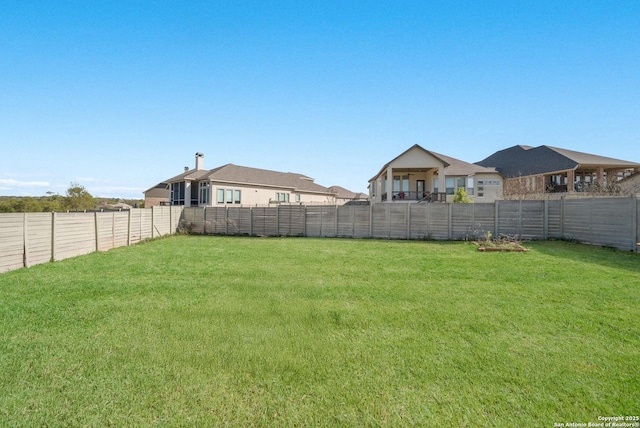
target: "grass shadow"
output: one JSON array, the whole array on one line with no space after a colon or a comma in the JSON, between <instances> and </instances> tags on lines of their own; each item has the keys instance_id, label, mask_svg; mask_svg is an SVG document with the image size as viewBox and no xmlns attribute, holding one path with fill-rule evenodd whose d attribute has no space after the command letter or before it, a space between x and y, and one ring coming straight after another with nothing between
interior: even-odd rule
<instances>
[{"instance_id":1,"label":"grass shadow","mask_svg":"<svg viewBox=\"0 0 640 428\"><path fill-rule=\"evenodd\" d=\"M595 264L611 268L624 269L636 273L640 273L640 254L631 252L627 252L611 248L564 241L530 241L524 245L546 255Z\"/></svg>"}]
</instances>

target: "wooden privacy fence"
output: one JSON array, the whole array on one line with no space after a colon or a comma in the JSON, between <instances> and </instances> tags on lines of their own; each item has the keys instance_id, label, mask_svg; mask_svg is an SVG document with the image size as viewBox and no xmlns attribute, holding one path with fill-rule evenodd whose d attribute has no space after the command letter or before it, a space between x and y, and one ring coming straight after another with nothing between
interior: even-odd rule
<instances>
[{"instance_id":1,"label":"wooden privacy fence","mask_svg":"<svg viewBox=\"0 0 640 428\"><path fill-rule=\"evenodd\" d=\"M284 205L270 207L195 207L185 208L182 214L181 227L192 233L201 234L277 236L340 237L367 238L456 240L477 238L487 232L497 235L518 235L524 239L565 239L637 252L640 226L640 201L635 198L591 198L583 199L500 201L493 203L453 204L436 203L426 204L404 203L383 203L367 205L321 206Z\"/></svg>"},{"instance_id":2,"label":"wooden privacy fence","mask_svg":"<svg viewBox=\"0 0 640 428\"><path fill-rule=\"evenodd\" d=\"M157 207L117 212L73 213L34 213L0 214L0 272L137 243L143 240L173 233L179 228L198 234L274 236L343 237L361 238L450 240L473 239L486 233L518 235L525 239L565 239L637 252L640 240L640 200L636 198L594 198L553 200L499 201L490 204L400 203L384 203L368 205L321 206L283 205L268 207Z\"/></svg>"},{"instance_id":3,"label":"wooden privacy fence","mask_svg":"<svg viewBox=\"0 0 640 428\"><path fill-rule=\"evenodd\" d=\"M146 239L158 237L175 232L181 215L182 207L155 207L146 209L137 209L115 212L84 212L0 214L0 272L7 271L99 251L105 251L113 248L135 244Z\"/></svg>"}]
</instances>

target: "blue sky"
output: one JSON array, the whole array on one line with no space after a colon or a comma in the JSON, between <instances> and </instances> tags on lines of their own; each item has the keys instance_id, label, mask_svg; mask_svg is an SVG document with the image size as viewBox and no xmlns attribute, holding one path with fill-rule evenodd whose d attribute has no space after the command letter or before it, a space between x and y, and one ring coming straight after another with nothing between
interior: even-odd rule
<instances>
[{"instance_id":1,"label":"blue sky","mask_svg":"<svg viewBox=\"0 0 640 428\"><path fill-rule=\"evenodd\" d=\"M144 190L193 166L195 152L204 152L206 169L229 163L306 174L323 186L339 185L354 191L366 191L369 180L385 163L413 145L473 163L511 145L547 145L640 162L640 1L344 1L24 1L0 0L0 195L45 195L46 191L63 194L72 181L85 186L94 196L142 198Z\"/></svg>"}]
</instances>

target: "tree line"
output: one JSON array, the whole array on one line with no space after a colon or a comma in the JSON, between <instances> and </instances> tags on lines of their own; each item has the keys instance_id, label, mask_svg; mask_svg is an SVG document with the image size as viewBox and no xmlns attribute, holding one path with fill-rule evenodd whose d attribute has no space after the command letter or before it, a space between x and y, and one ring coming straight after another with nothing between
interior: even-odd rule
<instances>
[{"instance_id":1,"label":"tree line","mask_svg":"<svg viewBox=\"0 0 640 428\"><path fill-rule=\"evenodd\" d=\"M39 212L88 211L102 209L109 209L118 202L123 202L133 207L143 207L143 200L126 200L111 198L97 198L91 195L84 186L77 183L71 183L69 187L66 191L65 195L59 195L48 191L46 196L34 197L28 197L0 196L0 213Z\"/></svg>"}]
</instances>

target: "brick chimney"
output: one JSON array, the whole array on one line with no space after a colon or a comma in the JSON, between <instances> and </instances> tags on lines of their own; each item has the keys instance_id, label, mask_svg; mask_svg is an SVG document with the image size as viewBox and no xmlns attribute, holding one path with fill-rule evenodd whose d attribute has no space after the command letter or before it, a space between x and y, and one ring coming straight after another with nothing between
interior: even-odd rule
<instances>
[{"instance_id":1,"label":"brick chimney","mask_svg":"<svg viewBox=\"0 0 640 428\"><path fill-rule=\"evenodd\" d=\"M204 154L199 152L198 151L195 155L196 162L195 163L195 168L196 170L200 170L204 169Z\"/></svg>"}]
</instances>

